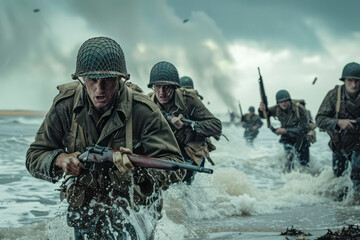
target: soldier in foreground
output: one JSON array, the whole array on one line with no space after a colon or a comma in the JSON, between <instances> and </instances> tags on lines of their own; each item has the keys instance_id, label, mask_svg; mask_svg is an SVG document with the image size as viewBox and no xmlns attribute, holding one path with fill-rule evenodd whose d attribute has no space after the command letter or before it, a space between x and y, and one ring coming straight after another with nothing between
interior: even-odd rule
<instances>
[{"instance_id":1,"label":"soldier in foreground","mask_svg":"<svg viewBox=\"0 0 360 240\"><path fill-rule=\"evenodd\" d=\"M134 167L127 156L133 153L166 159L178 162L183 162L177 143L169 127L158 108L147 96L132 90L124 82L130 77L127 72L124 55L120 45L112 39L104 37L96 37L88 40L83 43L78 53L75 72L72 77L76 81L58 86L60 92L55 98L52 106L36 135L35 141L31 145L26 154L26 166L29 172L35 177L54 183L59 181L65 173L65 180L61 189L69 204L67 215L68 226L74 227L75 239L137 239L140 233L136 232L134 227L125 217L131 208L136 211L140 206L153 207L160 212L153 211L155 219L160 216L161 205L159 199L161 195L161 190L166 188L169 184L181 181L185 175L184 171L168 172ZM78 158L79 152L84 152L87 146L92 146L96 144L121 150L113 155L114 162L107 162L91 165L88 169ZM142 233L142 239L149 239L152 233Z\"/></svg>"},{"instance_id":2,"label":"soldier in foreground","mask_svg":"<svg viewBox=\"0 0 360 240\"><path fill-rule=\"evenodd\" d=\"M263 123L259 115L255 114L255 109L252 105L250 108L249 106L249 113L248 113L243 116L242 117L241 122L242 120L242 125L245 129L244 133L244 137L247 143L251 145L252 145L254 140L257 136L259 132L258 128L259 129L263 124Z\"/></svg>"},{"instance_id":3,"label":"soldier in foreground","mask_svg":"<svg viewBox=\"0 0 360 240\"><path fill-rule=\"evenodd\" d=\"M286 166L288 170L292 169L294 165L294 154L297 157L301 165L308 166L309 160L309 143L306 136L310 129L307 117L305 108L301 104L295 105L297 104L292 103L290 95L288 91L284 90L277 91L276 97L277 105L272 107L268 108L267 115L268 117L272 116L277 118L281 123L281 127L274 130L274 134L281 135L279 142L283 144L286 153L287 161ZM262 101L260 104L259 113L260 117L264 118L264 112L266 108Z\"/></svg>"},{"instance_id":4,"label":"soldier in foreground","mask_svg":"<svg viewBox=\"0 0 360 240\"><path fill-rule=\"evenodd\" d=\"M333 169L335 176L339 177L343 175L348 166L350 161L352 166L350 176L352 180L354 189L358 195L360 192L360 133L359 128L360 106L360 96L359 92L360 88L360 65L352 61L344 66L340 80L345 83L342 85L338 85L326 95L322 103L316 116L316 123L319 128L328 132L330 139L329 145L333 153Z\"/></svg>"},{"instance_id":5,"label":"soldier in foreground","mask_svg":"<svg viewBox=\"0 0 360 240\"><path fill-rule=\"evenodd\" d=\"M222 126L220 120L215 117L203 104L195 93L184 88L180 88L178 72L175 66L168 62L163 61L154 65L151 71L148 87L155 90L148 95L157 104L163 113L173 131L181 150L181 152L186 161L194 165L200 164L202 158L207 159L213 164L209 154L210 151L215 150L215 146L210 141L209 137L220 138ZM194 172L188 172L184 180L190 185L194 178Z\"/></svg>"}]
</instances>

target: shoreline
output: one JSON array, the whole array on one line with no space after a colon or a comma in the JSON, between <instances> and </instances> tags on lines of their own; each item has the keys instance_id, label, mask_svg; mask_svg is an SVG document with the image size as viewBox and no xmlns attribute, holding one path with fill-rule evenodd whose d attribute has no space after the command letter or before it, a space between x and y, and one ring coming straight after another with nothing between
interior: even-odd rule
<instances>
[{"instance_id":1,"label":"shoreline","mask_svg":"<svg viewBox=\"0 0 360 240\"><path fill-rule=\"evenodd\" d=\"M0 116L8 116L31 117L44 117L46 114L47 113L43 111L25 110L0 110Z\"/></svg>"}]
</instances>

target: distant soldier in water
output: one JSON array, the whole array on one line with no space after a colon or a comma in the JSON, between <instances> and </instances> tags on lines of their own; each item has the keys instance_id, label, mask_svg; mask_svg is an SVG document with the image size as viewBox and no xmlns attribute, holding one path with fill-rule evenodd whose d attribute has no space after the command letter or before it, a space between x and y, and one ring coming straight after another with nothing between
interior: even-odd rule
<instances>
[{"instance_id":1,"label":"distant soldier in water","mask_svg":"<svg viewBox=\"0 0 360 240\"><path fill-rule=\"evenodd\" d=\"M259 130L258 130L263 124L263 123L259 115L255 114L255 109L252 105L250 108L249 106L249 113L245 114L242 118L241 120L242 122L242 126L245 128L244 137L245 138L247 143L251 145L252 145L254 140L257 136L259 132Z\"/></svg>"},{"instance_id":2,"label":"distant soldier in water","mask_svg":"<svg viewBox=\"0 0 360 240\"><path fill-rule=\"evenodd\" d=\"M275 130L274 133L281 136L279 142L284 144L284 148L286 153L287 159L286 165L289 171L293 168L293 163L294 155L296 155L299 160L301 165L308 166L309 160L309 143L306 136L310 129L308 122L308 119L306 115L306 109L300 104L296 104L292 102L289 92L285 90L281 90L277 92L276 97L277 105L269 108L267 113L268 117L272 116L277 118L281 123L281 127ZM264 118L263 111L265 111L265 106L261 101L260 105L259 112L260 117Z\"/></svg>"},{"instance_id":3,"label":"distant soldier in water","mask_svg":"<svg viewBox=\"0 0 360 240\"><path fill-rule=\"evenodd\" d=\"M209 152L216 149L214 145L210 143L210 137L220 138L222 127L221 121L214 116L204 105L199 99L195 92L184 88L180 88L178 72L175 66L168 62L163 61L154 65L151 71L148 87L155 90L148 95L155 102L163 113L173 131L180 148L183 156L186 161L194 165L199 165L202 157L208 159L210 163L214 164L209 156ZM194 172L188 171L184 180L190 185L194 178Z\"/></svg>"},{"instance_id":4,"label":"distant soldier in water","mask_svg":"<svg viewBox=\"0 0 360 240\"><path fill-rule=\"evenodd\" d=\"M180 78L180 87L183 88L187 89L189 92L193 92L201 99L199 100L203 100L203 96L200 95L198 91L194 89L194 86L193 81L190 77L186 76L184 76Z\"/></svg>"},{"instance_id":5,"label":"distant soldier in water","mask_svg":"<svg viewBox=\"0 0 360 240\"><path fill-rule=\"evenodd\" d=\"M345 83L342 85L338 85L326 95L320 107L316 117L316 122L319 128L328 132L330 139L329 145L333 152L333 169L334 173L337 177L342 176L347 168L350 160L351 164L351 171L350 176L354 185L354 189L357 193L357 196L360 192L360 130L359 126L360 108L360 96L359 92L360 88L360 64L352 62L345 65L342 72L342 77L339 79Z\"/></svg>"}]
</instances>

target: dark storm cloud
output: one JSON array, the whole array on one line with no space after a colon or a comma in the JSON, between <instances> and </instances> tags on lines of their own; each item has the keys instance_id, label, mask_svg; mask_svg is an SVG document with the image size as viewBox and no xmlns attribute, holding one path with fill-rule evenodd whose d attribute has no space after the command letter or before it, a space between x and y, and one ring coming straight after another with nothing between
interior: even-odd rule
<instances>
[{"instance_id":1,"label":"dark storm cloud","mask_svg":"<svg viewBox=\"0 0 360 240\"><path fill-rule=\"evenodd\" d=\"M277 48L291 47L300 48L305 50L318 51L323 50L321 42L317 34L317 30L322 29L328 31L333 35L342 38L352 37L353 33L360 30L359 24L360 18L358 12L360 8L360 1L352 0L339 1L335 0L304 0L300 1L290 0L227 0L223 1L211 0L186 0L180 1L168 0L169 4L175 7L176 13L183 18L188 17L192 11L205 11L211 18L216 19L216 24L222 31L226 39L240 39L255 40L266 47Z\"/></svg>"}]
</instances>

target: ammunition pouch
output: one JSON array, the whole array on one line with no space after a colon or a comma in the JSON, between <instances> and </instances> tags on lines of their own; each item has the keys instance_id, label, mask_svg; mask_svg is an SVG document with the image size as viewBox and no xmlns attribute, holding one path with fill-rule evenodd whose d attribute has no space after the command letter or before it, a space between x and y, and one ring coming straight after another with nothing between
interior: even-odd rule
<instances>
[{"instance_id":1,"label":"ammunition pouch","mask_svg":"<svg viewBox=\"0 0 360 240\"><path fill-rule=\"evenodd\" d=\"M181 129L176 131L174 134L179 145L183 147L185 147L188 143L193 141L196 139L196 135L198 135L190 128L192 127L187 126L182 128Z\"/></svg>"},{"instance_id":2,"label":"ammunition pouch","mask_svg":"<svg viewBox=\"0 0 360 240\"><path fill-rule=\"evenodd\" d=\"M184 148L184 149L189 157L194 160L196 164L199 164L201 160L202 157L208 159L209 163L210 162L213 166L214 164L210 157L209 152L208 145L206 141L201 141L203 142L189 142Z\"/></svg>"},{"instance_id":3,"label":"ammunition pouch","mask_svg":"<svg viewBox=\"0 0 360 240\"><path fill-rule=\"evenodd\" d=\"M79 176L74 176L68 175L66 176L64 181L61 185L60 188L61 190L60 195L60 199L62 200L66 198L68 203L72 206L78 207L83 205L86 199L85 200L86 190L88 190L93 184L94 186L94 182L92 174L88 173L89 174L83 174Z\"/></svg>"},{"instance_id":4,"label":"ammunition pouch","mask_svg":"<svg viewBox=\"0 0 360 240\"><path fill-rule=\"evenodd\" d=\"M341 140L339 131L337 130L333 130L335 131L327 131L327 132L330 137L329 146L332 151L337 151Z\"/></svg>"}]
</instances>

